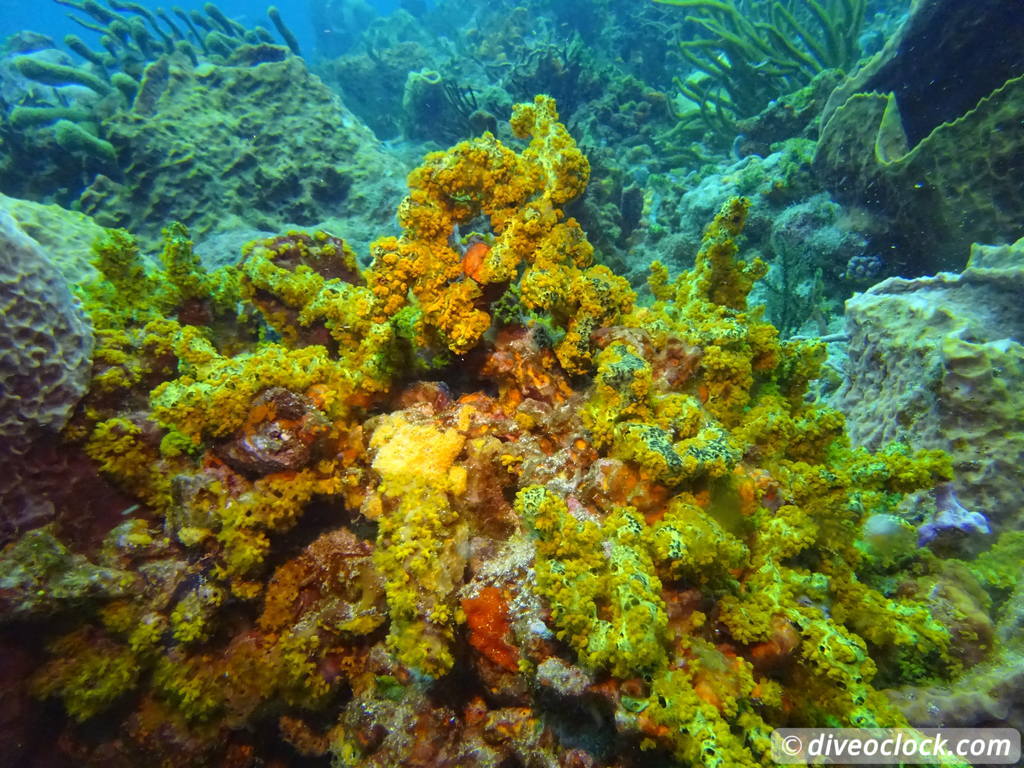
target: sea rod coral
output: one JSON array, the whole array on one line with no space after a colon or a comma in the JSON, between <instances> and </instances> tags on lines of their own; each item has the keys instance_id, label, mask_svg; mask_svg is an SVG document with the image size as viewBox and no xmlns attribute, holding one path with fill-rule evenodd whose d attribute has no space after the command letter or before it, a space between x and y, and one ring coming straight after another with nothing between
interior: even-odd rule
<instances>
[{"instance_id":1,"label":"sea rod coral","mask_svg":"<svg viewBox=\"0 0 1024 768\"><path fill-rule=\"evenodd\" d=\"M112 230L96 249L101 278L82 289L97 335L93 385L64 432L139 502L97 545L79 553L55 528L0 553L6 605L45 605L46 611L10 610L7 622L32 616L45 649L26 684L36 698L59 700L67 714L54 747L84 765L300 765L311 759L362 768L402 765L699 766L725 768L771 764L769 734L781 725L897 726L907 723L879 686L942 679L979 660L961 605L929 588L942 570L932 557L915 563L913 590L856 543L865 518L894 511L903 494L949 481L949 457L892 443L873 453L849 447L841 414L804 398L824 355L814 342L782 340L746 297L766 267L737 257L748 201L732 198L709 225L694 267L674 277L656 262L649 277L654 302L638 307L624 280L591 262L592 248L564 208L587 184L587 164L547 97L516 107L511 124L530 143L519 152L488 135L427 157L399 210L403 236L376 242L372 267L362 273L349 246L329 232L291 232L248 245L238 267L203 272L183 226L168 226L159 274L143 262L129 234ZM471 226L488 249L468 270L457 242ZM117 587L75 592L78 572L111 574ZM58 578L69 594L46 602L27 592Z\"/></svg>"}]
</instances>

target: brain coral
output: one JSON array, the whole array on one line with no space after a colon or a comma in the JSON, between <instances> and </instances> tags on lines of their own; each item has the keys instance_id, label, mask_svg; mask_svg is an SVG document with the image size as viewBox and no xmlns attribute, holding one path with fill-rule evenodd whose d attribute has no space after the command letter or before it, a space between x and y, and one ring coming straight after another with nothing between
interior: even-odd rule
<instances>
[{"instance_id":1,"label":"brain coral","mask_svg":"<svg viewBox=\"0 0 1024 768\"><path fill-rule=\"evenodd\" d=\"M0 378L3 382L0 400L0 454L19 453L27 447L36 428L60 430L87 386L93 342L92 332L60 273L37 244L20 230L11 216L4 213L0 215Z\"/></svg>"},{"instance_id":2,"label":"brain coral","mask_svg":"<svg viewBox=\"0 0 1024 768\"><path fill-rule=\"evenodd\" d=\"M81 284L98 277L98 272L92 264L92 244L105 231L89 217L79 212L67 210L55 204L44 204L0 194L0 215L9 214L14 220L18 228L45 250L49 261L60 270L66 280L73 284Z\"/></svg>"}]
</instances>

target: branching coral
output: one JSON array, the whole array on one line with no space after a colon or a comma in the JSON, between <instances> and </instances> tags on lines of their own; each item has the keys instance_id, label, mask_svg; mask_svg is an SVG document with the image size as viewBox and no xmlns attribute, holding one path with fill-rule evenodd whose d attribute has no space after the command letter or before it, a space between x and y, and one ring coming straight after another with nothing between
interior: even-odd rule
<instances>
[{"instance_id":1,"label":"branching coral","mask_svg":"<svg viewBox=\"0 0 1024 768\"><path fill-rule=\"evenodd\" d=\"M340 492L330 449L339 438L332 426L387 382L391 326L371 323L368 317L374 299L367 289L324 276L341 272L359 278L346 245L321 233L314 237L293 235L251 245L240 275L230 268L208 274L200 268L183 227L175 225L166 230L162 272L146 268L131 237L115 230L96 246L97 264L106 279L86 289L99 324L101 344L96 356L102 368L95 397L77 428L87 436L86 449L101 468L167 518L169 530L187 546L217 541L224 559L220 567L236 594L253 595L255 587L247 578L261 565L270 545L268 534L289 529L311 498ZM295 349L245 338L253 329L237 320L240 285L272 324L296 344ZM145 421L110 412L106 403L141 387L151 406ZM338 352L341 360L323 346L297 343L302 322ZM192 457L209 448L206 461L225 467L185 480L195 469ZM209 341L215 331L222 350ZM179 322L163 319L165 314L177 315Z\"/></svg>"},{"instance_id":2,"label":"branching coral","mask_svg":"<svg viewBox=\"0 0 1024 768\"><path fill-rule=\"evenodd\" d=\"M646 700L628 706L635 729L647 736L649 746L666 746L681 760L708 765L755 764L764 753L765 716L780 707L801 722L817 722L825 711L847 725L899 725L903 719L870 685L876 669L867 647L898 649L926 668L950 670L949 634L920 603L885 596L858 580L859 551L853 545L865 510L879 505L884 494L928 487L949 476L948 458L936 453L911 454L896 447L874 456L846 448L839 414L805 404L801 395L819 360L810 347L780 346L773 329L746 307L746 295L764 267L736 261L733 239L742 227L747 204L731 200L708 229L696 265L670 288L663 274L655 282L662 301L627 318L628 327L598 355L597 376L583 416L599 446L640 467L677 494L650 522L627 508L588 509L541 486L520 490L516 508L537 539L537 592L550 603L556 630L584 666L624 680L642 674L651 681ZM658 342L645 341L640 329L659 339L678 338L701 352L698 363L666 389ZM682 624L668 621L668 597L681 584L703 586L706 605ZM802 685L773 702L772 683L763 673L781 667ZM702 634L708 610L730 640L713 645ZM747 738L735 735L741 722Z\"/></svg>"},{"instance_id":3,"label":"branching coral","mask_svg":"<svg viewBox=\"0 0 1024 768\"><path fill-rule=\"evenodd\" d=\"M703 77L676 80L681 94L696 105L705 124L723 135L734 134L735 120L756 114L771 100L807 84L817 73L830 68L849 70L859 57L857 39L864 21L866 0L782 0L654 0L659 3L687 9L686 20L700 28L706 37L681 43L681 53Z\"/></svg>"},{"instance_id":4,"label":"branching coral","mask_svg":"<svg viewBox=\"0 0 1024 768\"><path fill-rule=\"evenodd\" d=\"M386 418L375 430L369 444L374 456L372 467L382 480L378 492L387 508L380 514L375 562L385 580L391 623L388 642L402 664L434 677L441 676L451 668L454 660L449 647L453 639L454 590L458 580L458 548L465 533L448 497L465 492L465 468L453 465L464 444L464 437L452 428L441 432L430 423L411 423L400 413Z\"/></svg>"},{"instance_id":5,"label":"branching coral","mask_svg":"<svg viewBox=\"0 0 1024 768\"><path fill-rule=\"evenodd\" d=\"M413 297L422 313L425 331L454 353L463 354L473 347L492 323L486 307L489 288L501 288L520 278L522 303L528 308L549 313L566 332L555 349L562 366L574 374L587 371L592 353L590 334L631 307L634 297L626 282L602 266L592 266L593 250L575 219L565 218L563 207L582 193L589 178L589 164L560 122L552 98L538 96L534 103L516 106L510 123L516 136L530 139L530 145L519 155L488 134L443 152L429 155L424 165L410 175L410 193L398 211L404 236L377 241L372 248L374 263L367 278L379 302L378 318L393 315ZM469 269L451 243L457 229L481 217L486 217L495 237L480 266Z\"/></svg>"},{"instance_id":6,"label":"branching coral","mask_svg":"<svg viewBox=\"0 0 1024 768\"><path fill-rule=\"evenodd\" d=\"M622 508L611 515L602 523L571 515L565 502L540 486L532 486L521 491L517 497L517 511L538 538L537 582L540 595L550 602L560 637L576 650L582 662L592 668L609 668L615 677L626 678L650 672L665 663L663 641L667 620L660 595L661 583L656 574L650 553L650 530L633 510ZM605 540L608 544L607 554L601 550Z\"/></svg>"},{"instance_id":7,"label":"branching coral","mask_svg":"<svg viewBox=\"0 0 1024 768\"><path fill-rule=\"evenodd\" d=\"M238 324L237 309L238 292L237 277L226 268L209 273L202 269L193 253L187 229L176 223L165 230L165 242L161 257L165 270L157 270L143 260L135 240L124 230L110 230L94 244L95 265L102 276L79 288L96 329L97 347L94 354L93 383L80 415L69 429L74 438L86 440L88 453L107 471L119 477L123 483L158 508L165 508L168 494L167 481L157 477L168 468L157 466L158 453L148 439L148 427L119 413L116 405L119 399L148 398L149 390L174 375L177 358L172 348L184 322L206 322L219 327L230 339L232 327Z\"/></svg>"}]
</instances>

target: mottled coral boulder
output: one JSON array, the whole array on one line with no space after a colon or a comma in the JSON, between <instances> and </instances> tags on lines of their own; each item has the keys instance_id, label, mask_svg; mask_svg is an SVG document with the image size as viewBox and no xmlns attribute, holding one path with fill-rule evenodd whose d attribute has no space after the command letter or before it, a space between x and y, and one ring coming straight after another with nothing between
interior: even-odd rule
<instances>
[{"instance_id":1,"label":"mottled coral boulder","mask_svg":"<svg viewBox=\"0 0 1024 768\"><path fill-rule=\"evenodd\" d=\"M75 462L70 451L62 451L55 460L47 448L71 416L89 381L93 343L92 330L49 253L19 227L19 223L0 207L0 461L5 469L0 475L0 541L53 519L57 511L51 491L76 486L82 474L68 469Z\"/></svg>"},{"instance_id":2,"label":"mottled coral boulder","mask_svg":"<svg viewBox=\"0 0 1024 768\"><path fill-rule=\"evenodd\" d=\"M57 431L62 428L87 386L93 342L91 329L60 273L37 243L22 232L9 215L0 213L0 378L3 382L3 396L0 400L0 454L21 453L39 430Z\"/></svg>"},{"instance_id":3,"label":"mottled coral boulder","mask_svg":"<svg viewBox=\"0 0 1024 768\"><path fill-rule=\"evenodd\" d=\"M846 311L850 342L846 381L836 398L847 415L848 431L855 442L875 449L896 438L918 447L943 448L954 456L956 494L967 509L985 514L998 528L1019 528L1024 520L1024 464L1019 460L1024 451L1024 319L1020 299L1024 292L1024 239L1011 246L973 246L968 266L961 274L945 273L913 280L890 278L848 301Z\"/></svg>"},{"instance_id":4,"label":"mottled coral boulder","mask_svg":"<svg viewBox=\"0 0 1024 768\"><path fill-rule=\"evenodd\" d=\"M364 243L391 224L394 206L400 198L404 173L398 162L383 153L373 135L297 57L248 65L239 63L193 67L185 57L163 57L147 68L132 109L117 113L104 122L105 134L116 149L123 178L99 176L82 195L81 207L106 226L122 226L155 241L160 227L169 220L182 221L197 237L243 226L275 231L337 219L354 242Z\"/></svg>"}]
</instances>

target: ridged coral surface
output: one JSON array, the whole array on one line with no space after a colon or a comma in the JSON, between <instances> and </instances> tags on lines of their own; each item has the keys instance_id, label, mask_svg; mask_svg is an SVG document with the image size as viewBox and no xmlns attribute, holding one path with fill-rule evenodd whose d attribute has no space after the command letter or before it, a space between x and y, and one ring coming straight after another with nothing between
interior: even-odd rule
<instances>
[{"instance_id":1,"label":"ridged coral surface","mask_svg":"<svg viewBox=\"0 0 1024 768\"><path fill-rule=\"evenodd\" d=\"M838 403L848 415L848 429L853 441L873 449L893 439L906 439L916 446L949 450L955 463L957 492L966 507L989 517L1000 528L1019 529L1024 519L1021 489L1024 479L1024 367L1024 324L1019 310L1024 289L1024 239L1011 246L973 246L968 267L960 274L945 273L911 280L890 278L847 302L847 325L851 337L846 383L838 395Z\"/></svg>"},{"instance_id":2,"label":"ridged coral surface","mask_svg":"<svg viewBox=\"0 0 1024 768\"><path fill-rule=\"evenodd\" d=\"M24 449L37 429L58 430L62 428L87 386L93 340L91 329L59 271L52 265L37 243L22 232L10 215L0 212L0 379L3 383L3 396L0 400L0 453L17 452Z\"/></svg>"},{"instance_id":3,"label":"ridged coral surface","mask_svg":"<svg viewBox=\"0 0 1024 768\"><path fill-rule=\"evenodd\" d=\"M92 244L103 233L103 229L89 217L79 212L66 210L57 205L46 205L0 194L0 213L7 213L15 220L17 227L45 250L49 261L57 267L69 283L83 283L95 277L97 273L91 262L93 257Z\"/></svg>"}]
</instances>

